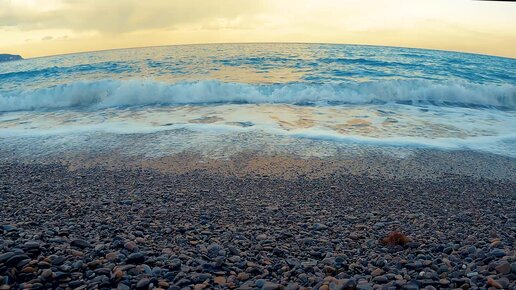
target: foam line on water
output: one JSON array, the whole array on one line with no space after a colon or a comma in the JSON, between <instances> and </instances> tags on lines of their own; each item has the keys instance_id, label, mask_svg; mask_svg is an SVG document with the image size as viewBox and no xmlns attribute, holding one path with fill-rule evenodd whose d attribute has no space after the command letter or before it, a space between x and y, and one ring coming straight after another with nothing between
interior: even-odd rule
<instances>
[{"instance_id":1,"label":"foam line on water","mask_svg":"<svg viewBox=\"0 0 516 290\"><path fill-rule=\"evenodd\" d=\"M481 84L466 82L435 82L423 80L399 80L358 83L330 83L326 84L298 83L263 85L221 82L213 80L190 82L169 83L152 80L119 80L106 79L94 81L81 81L45 88L33 90L0 91L0 112L16 111L49 110L73 108L98 109L114 107L124 107L158 105L215 104L234 103L261 104L266 103L289 104L314 104L321 105L344 104L371 104L392 103L427 104L468 107L502 107L508 109L516 109L516 86L511 84Z\"/></svg>"},{"instance_id":2,"label":"foam line on water","mask_svg":"<svg viewBox=\"0 0 516 290\"><path fill-rule=\"evenodd\" d=\"M103 124L88 125L75 128L55 128L30 132L26 130L13 129L0 131L0 138L5 138L4 142L12 137L20 138L29 137L35 137L48 138L58 135L62 138L68 136L62 140L75 136L80 137L93 132L101 132L109 134L158 134L165 131L186 130L203 134L219 135L221 144L227 141L221 136L238 133L249 134L249 138L253 138L255 131L279 137L288 137L333 142L340 144L367 144L377 146L388 146L411 147L417 148L424 147L449 150L469 149L499 154L516 158L516 153L513 149L516 144L516 133L503 134L496 136L482 136L462 138L431 138L407 136L389 137L380 138L356 135L344 135L318 127L288 131L264 125L259 128L249 127L238 127L222 124L176 124L168 127L158 128L151 126L141 126L135 127L134 124L112 123L107 126Z\"/></svg>"}]
</instances>

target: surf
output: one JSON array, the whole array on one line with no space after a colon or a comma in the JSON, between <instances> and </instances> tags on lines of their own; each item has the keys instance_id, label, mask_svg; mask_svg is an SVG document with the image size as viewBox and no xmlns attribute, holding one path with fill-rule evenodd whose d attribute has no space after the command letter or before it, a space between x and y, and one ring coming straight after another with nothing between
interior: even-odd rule
<instances>
[{"instance_id":1,"label":"surf","mask_svg":"<svg viewBox=\"0 0 516 290\"><path fill-rule=\"evenodd\" d=\"M264 84L260 85L209 80L202 81L170 83L148 79L122 80L105 79L92 81L80 81L47 88L32 90L22 89L0 94L0 112L63 109L69 108L100 109L115 107L203 104L276 104L321 105L327 106L347 104L354 105L400 103L415 105L430 105L468 107L495 107L503 109L516 109L516 86L509 84L478 84L467 82L435 82L424 80L400 80L354 83L341 83L319 84L306 83Z\"/></svg>"}]
</instances>

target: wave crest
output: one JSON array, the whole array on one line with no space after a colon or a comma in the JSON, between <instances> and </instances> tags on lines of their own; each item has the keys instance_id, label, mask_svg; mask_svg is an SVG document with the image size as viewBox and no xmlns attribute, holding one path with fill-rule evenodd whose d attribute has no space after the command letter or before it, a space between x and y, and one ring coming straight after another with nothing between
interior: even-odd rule
<instances>
[{"instance_id":1,"label":"wave crest","mask_svg":"<svg viewBox=\"0 0 516 290\"><path fill-rule=\"evenodd\" d=\"M439 83L422 80L399 80L359 83L322 84L300 83L261 85L207 81L169 83L152 80L118 80L106 79L94 81L82 81L29 91L13 91L0 93L0 111L45 110L71 108L99 109L113 107L160 105L212 104L223 103L252 103L317 104L371 104L392 103L427 104L470 107L474 106L511 108L516 109L516 86L509 84L479 84L464 82Z\"/></svg>"}]
</instances>

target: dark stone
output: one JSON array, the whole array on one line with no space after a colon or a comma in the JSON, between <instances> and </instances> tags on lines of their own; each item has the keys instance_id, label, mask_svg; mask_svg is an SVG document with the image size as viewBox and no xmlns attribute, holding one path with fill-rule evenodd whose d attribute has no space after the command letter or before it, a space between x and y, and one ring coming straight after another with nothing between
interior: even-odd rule
<instances>
[{"instance_id":1,"label":"dark stone","mask_svg":"<svg viewBox=\"0 0 516 290\"><path fill-rule=\"evenodd\" d=\"M505 250L499 249L493 249L490 253L491 255L496 257L499 258L503 257L507 254L503 251Z\"/></svg>"},{"instance_id":2,"label":"dark stone","mask_svg":"<svg viewBox=\"0 0 516 290\"><path fill-rule=\"evenodd\" d=\"M83 285L83 281L77 280L75 280L68 283L68 285L72 288L76 288L82 285Z\"/></svg>"},{"instance_id":3,"label":"dark stone","mask_svg":"<svg viewBox=\"0 0 516 290\"><path fill-rule=\"evenodd\" d=\"M16 268L21 269L30 262L31 262L31 259L24 259L22 260L21 260L16 264Z\"/></svg>"},{"instance_id":4,"label":"dark stone","mask_svg":"<svg viewBox=\"0 0 516 290\"><path fill-rule=\"evenodd\" d=\"M148 288L149 284L150 284L150 280L147 278L143 278L139 280L136 285L136 288L140 289L144 289Z\"/></svg>"},{"instance_id":5,"label":"dark stone","mask_svg":"<svg viewBox=\"0 0 516 290\"><path fill-rule=\"evenodd\" d=\"M14 254L16 255L12 255L9 259L7 259L5 263L9 268L9 266L13 266L17 265L20 261L25 260L30 258L27 255L23 254Z\"/></svg>"},{"instance_id":6,"label":"dark stone","mask_svg":"<svg viewBox=\"0 0 516 290\"><path fill-rule=\"evenodd\" d=\"M117 290L130 290L130 287L127 285L123 283L119 283L117 286Z\"/></svg>"},{"instance_id":7,"label":"dark stone","mask_svg":"<svg viewBox=\"0 0 516 290\"><path fill-rule=\"evenodd\" d=\"M179 270L181 266L182 263L180 259L172 259L170 262L169 266L171 270Z\"/></svg>"},{"instance_id":8,"label":"dark stone","mask_svg":"<svg viewBox=\"0 0 516 290\"><path fill-rule=\"evenodd\" d=\"M38 242L34 241L29 241L27 242L23 245L24 250L25 249L38 249L40 248L40 244Z\"/></svg>"},{"instance_id":9,"label":"dark stone","mask_svg":"<svg viewBox=\"0 0 516 290\"><path fill-rule=\"evenodd\" d=\"M403 285L402 288L404 290L419 290L420 288L419 286L413 283L410 283Z\"/></svg>"},{"instance_id":10,"label":"dark stone","mask_svg":"<svg viewBox=\"0 0 516 290\"><path fill-rule=\"evenodd\" d=\"M268 282L265 282L261 288L263 290L275 290L280 288L280 285L277 284L272 282L266 281Z\"/></svg>"},{"instance_id":11,"label":"dark stone","mask_svg":"<svg viewBox=\"0 0 516 290\"><path fill-rule=\"evenodd\" d=\"M51 261L52 265L56 265L58 266L63 264L63 262L67 259L63 256L57 256L56 258Z\"/></svg>"},{"instance_id":12,"label":"dark stone","mask_svg":"<svg viewBox=\"0 0 516 290\"><path fill-rule=\"evenodd\" d=\"M382 284L387 283L389 279L386 276L382 275L383 276L378 276L373 279L374 282Z\"/></svg>"},{"instance_id":13,"label":"dark stone","mask_svg":"<svg viewBox=\"0 0 516 290\"><path fill-rule=\"evenodd\" d=\"M95 269L94 271L96 275L102 275L109 276L111 274L111 270L108 268L97 268L99 269Z\"/></svg>"},{"instance_id":14,"label":"dark stone","mask_svg":"<svg viewBox=\"0 0 516 290\"><path fill-rule=\"evenodd\" d=\"M371 285L367 284L358 284L356 287L357 290L372 290L374 289Z\"/></svg>"},{"instance_id":15,"label":"dark stone","mask_svg":"<svg viewBox=\"0 0 516 290\"><path fill-rule=\"evenodd\" d=\"M220 245L216 244L212 244L207 247L208 252L208 256L212 258L218 256L219 251L222 249Z\"/></svg>"},{"instance_id":16,"label":"dark stone","mask_svg":"<svg viewBox=\"0 0 516 290\"><path fill-rule=\"evenodd\" d=\"M346 281L345 281L344 285L344 289L352 289L356 287L357 283L358 282L354 279L350 279Z\"/></svg>"},{"instance_id":17,"label":"dark stone","mask_svg":"<svg viewBox=\"0 0 516 290\"><path fill-rule=\"evenodd\" d=\"M145 259L145 255L140 252L136 253L134 253L129 255L126 259L125 263L128 264L140 264L144 263Z\"/></svg>"},{"instance_id":18,"label":"dark stone","mask_svg":"<svg viewBox=\"0 0 516 290\"><path fill-rule=\"evenodd\" d=\"M76 240L71 241L70 245L76 247L77 247L81 249L92 247L92 245L88 242L84 240L80 239L76 239Z\"/></svg>"},{"instance_id":19,"label":"dark stone","mask_svg":"<svg viewBox=\"0 0 516 290\"><path fill-rule=\"evenodd\" d=\"M0 263L2 263L6 261L10 258L16 254L13 252L7 252L5 253L0 255Z\"/></svg>"}]
</instances>

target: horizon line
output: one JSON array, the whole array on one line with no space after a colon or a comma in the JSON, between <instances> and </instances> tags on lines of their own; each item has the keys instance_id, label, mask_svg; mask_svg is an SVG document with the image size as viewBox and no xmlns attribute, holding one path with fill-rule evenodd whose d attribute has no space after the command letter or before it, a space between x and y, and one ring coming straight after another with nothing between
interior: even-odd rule
<instances>
[{"instance_id":1,"label":"horizon line","mask_svg":"<svg viewBox=\"0 0 516 290\"><path fill-rule=\"evenodd\" d=\"M178 46L214 45L232 45L265 44L291 44L336 45L344 45L381 47L425 50L446 52L470 54L477 55L510 59L514 60L516 57L498 55L464 51L456 50L449 50L433 48L414 47L406 46L387 45L375 44L346 43L320 42L298 42L294 41L290 42L287 41L283 42L268 41L262 42L254 42L217 42L195 43L173 44L156 45L113 48L103 49L97 50L81 51L58 54L54 54L32 57L21 59L23 60L36 59L50 57L64 56L78 54L101 52L105 52L123 50L128 50L148 48L154 48ZM484 0L476 0L480 2Z\"/></svg>"}]
</instances>

